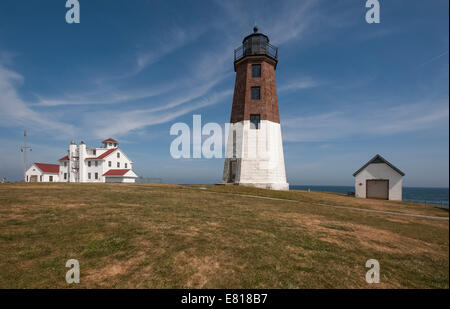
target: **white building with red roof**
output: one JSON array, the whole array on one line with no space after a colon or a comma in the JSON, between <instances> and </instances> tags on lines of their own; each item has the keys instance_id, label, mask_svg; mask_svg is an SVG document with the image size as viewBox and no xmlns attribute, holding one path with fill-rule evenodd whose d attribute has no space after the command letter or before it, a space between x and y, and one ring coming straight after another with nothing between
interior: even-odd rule
<instances>
[{"instance_id":1,"label":"white building with red roof","mask_svg":"<svg viewBox=\"0 0 450 309\"><path fill-rule=\"evenodd\" d=\"M59 159L59 165L52 164L34 163L27 171L27 181L48 182L48 181L65 182L115 182L134 183L137 176L132 169L133 163L118 146L120 144L115 140L111 138L102 141L103 147L97 148L88 148L83 141L77 146L74 141L70 144L67 155Z\"/></svg>"},{"instance_id":2,"label":"white building with red roof","mask_svg":"<svg viewBox=\"0 0 450 309\"><path fill-rule=\"evenodd\" d=\"M58 182L59 180L60 169L60 165L55 164L37 163L33 163L26 172L26 182Z\"/></svg>"}]
</instances>

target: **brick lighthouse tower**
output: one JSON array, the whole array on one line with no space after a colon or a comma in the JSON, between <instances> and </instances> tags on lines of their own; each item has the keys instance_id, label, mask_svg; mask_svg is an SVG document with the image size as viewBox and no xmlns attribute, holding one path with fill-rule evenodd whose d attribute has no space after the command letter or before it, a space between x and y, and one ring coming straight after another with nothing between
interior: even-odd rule
<instances>
[{"instance_id":1,"label":"brick lighthouse tower","mask_svg":"<svg viewBox=\"0 0 450 309\"><path fill-rule=\"evenodd\" d=\"M226 156L222 182L279 190L288 190L289 186L286 179L282 141L276 86L275 75L278 59L278 49L270 44L267 36L259 32L256 26L253 33L244 38L243 45L234 51L234 67L236 74L235 86L230 123L230 128L228 134Z\"/></svg>"}]
</instances>

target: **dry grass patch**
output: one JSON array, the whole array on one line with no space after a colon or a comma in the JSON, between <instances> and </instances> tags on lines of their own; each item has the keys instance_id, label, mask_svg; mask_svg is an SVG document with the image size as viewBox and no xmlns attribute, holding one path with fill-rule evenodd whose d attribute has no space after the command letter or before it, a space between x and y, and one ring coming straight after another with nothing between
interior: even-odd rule
<instances>
[{"instance_id":1,"label":"dry grass patch","mask_svg":"<svg viewBox=\"0 0 450 309\"><path fill-rule=\"evenodd\" d=\"M173 185L59 184L1 184L0 189L0 288L74 288L65 283L65 262L71 258L79 259L81 267L81 283L75 288L359 288L374 288L365 282L365 261L371 257L380 260L382 282L376 288L449 288L448 221L443 221L365 212L317 205L324 204L448 217L448 211L427 206L356 199L340 195L315 192L280 192L250 188L222 186L208 186L206 191L194 187ZM241 194L277 198L273 200L250 197Z\"/></svg>"}]
</instances>

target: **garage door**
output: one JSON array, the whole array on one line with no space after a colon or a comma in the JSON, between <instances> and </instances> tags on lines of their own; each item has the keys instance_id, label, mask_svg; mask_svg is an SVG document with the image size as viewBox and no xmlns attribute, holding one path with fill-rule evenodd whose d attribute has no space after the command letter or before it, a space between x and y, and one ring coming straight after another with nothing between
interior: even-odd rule
<instances>
[{"instance_id":1,"label":"garage door","mask_svg":"<svg viewBox=\"0 0 450 309\"><path fill-rule=\"evenodd\" d=\"M31 175L30 180L30 182L37 182L37 175Z\"/></svg>"},{"instance_id":2,"label":"garage door","mask_svg":"<svg viewBox=\"0 0 450 309\"><path fill-rule=\"evenodd\" d=\"M389 197L389 181L387 180L367 180L366 185L366 196L367 198L386 199L386 201Z\"/></svg>"}]
</instances>

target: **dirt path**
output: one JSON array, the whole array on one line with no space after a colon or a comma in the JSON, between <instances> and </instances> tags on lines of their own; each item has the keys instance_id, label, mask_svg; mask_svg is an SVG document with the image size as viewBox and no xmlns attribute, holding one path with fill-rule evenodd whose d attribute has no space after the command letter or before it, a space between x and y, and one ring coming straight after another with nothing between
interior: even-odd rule
<instances>
[{"instance_id":1,"label":"dirt path","mask_svg":"<svg viewBox=\"0 0 450 309\"><path fill-rule=\"evenodd\" d=\"M325 207L331 207L335 208L351 210L368 212L375 213L387 214L391 215L413 217L422 218L434 220L449 220L449 217L443 217L422 215L418 214L408 213L404 213L387 211L368 209L345 206L334 205L319 203L315 203L311 202L310 204L313 205ZM187 188L202 191L206 193L210 193L230 195L246 197L257 198L262 199L275 200L289 202L298 203L298 201L296 200L285 199L261 196L245 194L230 193L222 192L209 191L204 189L200 189L189 187L184 187Z\"/></svg>"}]
</instances>

